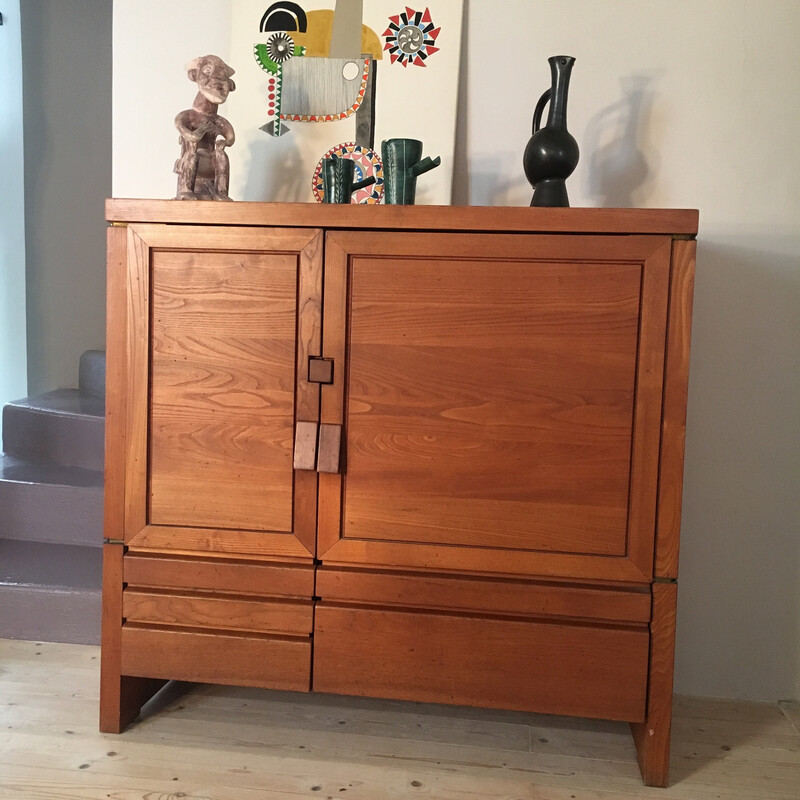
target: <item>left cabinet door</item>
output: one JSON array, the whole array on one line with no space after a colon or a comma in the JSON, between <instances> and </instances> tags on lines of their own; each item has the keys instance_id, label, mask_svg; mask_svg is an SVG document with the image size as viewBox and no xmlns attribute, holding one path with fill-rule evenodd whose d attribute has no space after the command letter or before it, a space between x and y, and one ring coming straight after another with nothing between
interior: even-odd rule
<instances>
[{"instance_id":1,"label":"left cabinet door","mask_svg":"<svg viewBox=\"0 0 800 800\"><path fill-rule=\"evenodd\" d=\"M319 385L308 382L308 357L320 354L322 237L319 230L130 224L127 231L125 300L126 342L117 411L124 434L124 480L119 493L124 505L124 543L134 550L229 554L307 561L314 556L316 530L317 473L293 469L295 423L319 421Z\"/></svg>"}]
</instances>

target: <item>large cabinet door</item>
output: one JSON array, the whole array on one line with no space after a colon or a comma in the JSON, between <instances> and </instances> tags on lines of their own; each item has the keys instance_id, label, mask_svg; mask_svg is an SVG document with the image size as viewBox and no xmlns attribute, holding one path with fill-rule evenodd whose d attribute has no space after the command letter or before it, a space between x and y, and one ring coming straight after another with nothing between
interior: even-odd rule
<instances>
[{"instance_id":1,"label":"large cabinet door","mask_svg":"<svg viewBox=\"0 0 800 800\"><path fill-rule=\"evenodd\" d=\"M322 237L320 231L270 228L226 228L136 224L128 227L127 348L125 407L126 448L124 542L134 549L239 554L310 560L315 548L317 487L316 473L292 469L295 422L319 420L319 385L307 382L308 357L319 354L321 321Z\"/></svg>"},{"instance_id":2,"label":"large cabinet door","mask_svg":"<svg viewBox=\"0 0 800 800\"><path fill-rule=\"evenodd\" d=\"M671 240L663 236L576 236L338 233L327 234L323 353L334 360L334 383L322 388L322 423L344 426L340 473L320 475L319 556L324 564L645 582L651 577Z\"/></svg>"}]
</instances>

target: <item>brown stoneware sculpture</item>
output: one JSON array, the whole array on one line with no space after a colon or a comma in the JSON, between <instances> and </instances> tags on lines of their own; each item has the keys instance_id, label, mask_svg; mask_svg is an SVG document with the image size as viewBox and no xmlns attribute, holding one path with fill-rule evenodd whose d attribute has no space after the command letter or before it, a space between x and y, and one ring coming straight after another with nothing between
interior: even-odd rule
<instances>
[{"instance_id":1,"label":"brown stoneware sculpture","mask_svg":"<svg viewBox=\"0 0 800 800\"><path fill-rule=\"evenodd\" d=\"M232 200L228 195L229 183L229 160L225 150L235 142L234 130L228 120L217 114L219 104L223 103L236 86L231 78L235 71L216 55L207 55L193 60L186 66L188 78L197 83L199 90L191 108L180 112L174 121L180 135L181 154L175 165L175 171L178 175L177 200Z\"/></svg>"}]
</instances>

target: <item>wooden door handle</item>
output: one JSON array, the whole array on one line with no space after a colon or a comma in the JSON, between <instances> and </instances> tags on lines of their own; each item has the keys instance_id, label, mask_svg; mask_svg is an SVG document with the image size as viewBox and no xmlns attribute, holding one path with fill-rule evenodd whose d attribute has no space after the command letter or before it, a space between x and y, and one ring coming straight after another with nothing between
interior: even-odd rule
<instances>
[{"instance_id":1,"label":"wooden door handle","mask_svg":"<svg viewBox=\"0 0 800 800\"><path fill-rule=\"evenodd\" d=\"M340 460L341 438L342 426L338 424L332 424L322 423L319 429L319 444L317 470L320 472L331 473L338 473L340 470Z\"/></svg>"},{"instance_id":2,"label":"wooden door handle","mask_svg":"<svg viewBox=\"0 0 800 800\"><path fill-rule=\"evenodd\" d=\"M295 470L315 470L317 466L317 447L319 422L297 421L295 431L294 453L293 464Z\"/></svg>"}]
</instances>

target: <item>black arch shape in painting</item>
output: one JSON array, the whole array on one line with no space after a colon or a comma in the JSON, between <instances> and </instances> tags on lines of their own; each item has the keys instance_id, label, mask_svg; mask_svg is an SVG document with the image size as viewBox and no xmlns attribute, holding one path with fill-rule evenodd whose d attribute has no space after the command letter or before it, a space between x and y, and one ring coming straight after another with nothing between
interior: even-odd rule
<instances>
[{"instance_id":1,"label":"black arch shape in painting","mask_svg":"<svg viewBox=\"0 0 800 800\"><path fill-rule=\"evenodd\" d=\"M281 31L297 31L304 34L307 30L307 19L305 11L295 2L276 2L268 8L261 19L260 32Z\"/></svg>"}]
</instances>

